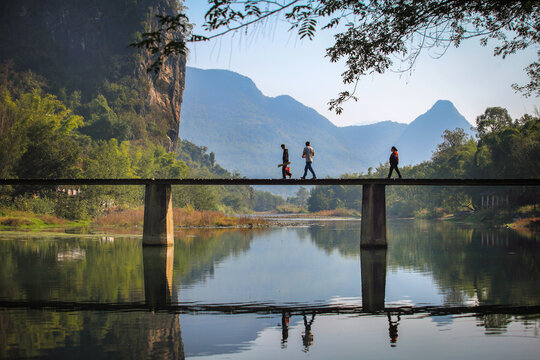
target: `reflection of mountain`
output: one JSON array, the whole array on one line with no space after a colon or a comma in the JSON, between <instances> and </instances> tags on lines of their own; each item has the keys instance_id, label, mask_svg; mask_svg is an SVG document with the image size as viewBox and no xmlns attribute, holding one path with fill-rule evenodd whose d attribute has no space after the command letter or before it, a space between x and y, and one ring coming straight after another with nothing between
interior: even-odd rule
<instances>
[{"instance_id":1,"label":"reflection of mountain","mask_svg":"<svg viewBox=\"0 0 540 360\"><path fill-rule=\"evenodd\" d=\"M234 316L220 315L184 315L181 317L183 333L182 333L185 346L185 351L187 356L222 355L236 353L246 349L253 343L264 329L275 326L278 320L275 316L271 317L263 317L248 315L238 315Z\"/></svg>"}]
</instances>

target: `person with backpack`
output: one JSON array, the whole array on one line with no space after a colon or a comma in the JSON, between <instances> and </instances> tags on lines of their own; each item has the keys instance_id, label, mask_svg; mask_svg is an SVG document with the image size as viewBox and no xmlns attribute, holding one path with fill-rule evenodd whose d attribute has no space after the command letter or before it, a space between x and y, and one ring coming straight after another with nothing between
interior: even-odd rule
<instances>
[{"instance_id":1,"label":"person with backpack","mask_svg":"<svg viewBox=\"0 0 540 360\"><path fill-rule=\"evenodd\" d=\"M283 151L282 160L282 164L280 164L282 168L282 178L285 180L287 176L292 177L292 174L288 165L290 164L288 150L285 145L286 144L282 144L281 147Z\"/></svg>"},{"instance_id":2,"label":"person with backpack","mask_svg":"<svg viewBox=\"0 0 540 360\"><path fill-rule=\"evenodd\" d=\"M305 144L306 146L303 151L302 158L305 158L306 162L305 168L304 170L304 174L301 178L303 181L306 177L308 169L311 173L312 173L313 177L312 179L316 179L316 176L314 170L312 169L312 165L314 154L314 149L310 146L310 142L308 140Z\"/></svg>"},{"instance_id":3,"label":"person with backpack","mask_svg":"<svg viewBox=\"0 0 540 360\"><path fill-rule=\"evenodd\" d=\"M395 169L400 179L402 178L402 177L398 168L399 158L398 152L396 147L392 145L391 151L392 151L389 159L390 167L389 173L387 177L389 179L390 179L393 171Z\"/></svg>"}]
</instances>

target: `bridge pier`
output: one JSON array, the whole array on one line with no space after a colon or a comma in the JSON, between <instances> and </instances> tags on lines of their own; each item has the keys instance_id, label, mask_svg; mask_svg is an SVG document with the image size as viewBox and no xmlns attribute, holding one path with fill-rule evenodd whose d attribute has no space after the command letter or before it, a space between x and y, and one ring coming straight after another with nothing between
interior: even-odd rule
<instances>
[{"instance_id":1,"label":"bridge pier","mask_svg":"<svg viewBox=\"0 0 540 360\"><path fill-rule=\"evenodd\" d=\"M386 216L385 191L385 185L379 184L364 184L362 194L362 207L361 230L361 241L360 245L362 248L375 247L387 247Z\"/></svg>"},{"instance_id":2,"label":"bridge pier","mask_svg":"<svg viewBox=\"0 0 540 360\"><path fill-rule=\"evenodd\" d=\"M174 230L173 221L172 198L172 190L170 184L147 184L145 188L144 220L143 231L143 245L149 245L168 246L174 244Z\"/></svg>"}]
</instances>

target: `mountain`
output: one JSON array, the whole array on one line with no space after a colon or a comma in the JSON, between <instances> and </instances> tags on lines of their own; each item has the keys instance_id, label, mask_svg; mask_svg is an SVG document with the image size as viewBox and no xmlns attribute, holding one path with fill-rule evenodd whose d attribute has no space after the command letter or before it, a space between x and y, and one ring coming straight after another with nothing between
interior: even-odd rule
<instances>
[{"instance_id":1,"label":"mountain","mask_svg":"<svg viewBox=\"0 0 540 360\"><path fill-rule=\"evenodd\" d=\"M469 132L470 125L459 113L450 101L440 100L427 112L408 125L390 121L386 121L368 125L338 127L323 116L289 96L268 97L262 94L250 78L225 70L205 70L187 67L180 133L181 138L199 144L203 144L215 153L216 161L231 170L235 169L247 177L280 177L281 173L277 166L281 159L280 144L285 143L289 150L293 177L302 176L304 164L301 156L305 141L310 141L315 150L314 169L318 177L330 176L335 177L345 173L364 171L369 167L386 162L392 145L398 146L402 164L417 163L429 159L445 129L463 128Z\"/></svg>"},{"instance_id":2,"label":"mountain","mask_svg":"<svg viewBox=\"0 0 540 360\"><path fill-rule=\"evenodd\" d=\"M389 121L381 122L368 125L339 127L339 129L349 143L353 151L364 153L368 158L368 162L371 166L375 166L381 162L386 161L389 146L397 141L408 126L406 124Z\"/></svg>"},{"instance_id":3,"label":"mountain","mask_svg":"<svg viewBox=\"0 0 540 360\"><path fill-rule=\"evenodd\" d=\"M280 147L282 143L286 144L289 150L293 176L299 177L303 167L302 150L306 141L310 141L315 150L314 169L319 177L336 176L344 172L358 171L368 165L366 156L351 151L348 141L338 127L312 109L300 103L289 96L267 97L263 95L249 78L230 71L218 70L202 70L188 67L186 73L186 82L180 130L180 137L195 143L207 145L216 155L216 161L228 169L235 169L249 177L281 177L281 171L276 167L281 161L282 151Z\"/></svg>"},{"instance_id":4,"label":"mountain","mask_svg":"<svg viewBox=\"0 0 540 360\"><path fill-rule=\"evenodd\" d=\"M471 129L471 124L462 116L451 102L447 100L439 100L425 113L421 115L408 125L395 144L399 151L400 155L400 162L402 165L409 164L416 164L431 158L431 154L442 141L441 137L445 130L453 130L457 128L462 128L469 135L475 134Z\"/></svg>"}]
</instances>

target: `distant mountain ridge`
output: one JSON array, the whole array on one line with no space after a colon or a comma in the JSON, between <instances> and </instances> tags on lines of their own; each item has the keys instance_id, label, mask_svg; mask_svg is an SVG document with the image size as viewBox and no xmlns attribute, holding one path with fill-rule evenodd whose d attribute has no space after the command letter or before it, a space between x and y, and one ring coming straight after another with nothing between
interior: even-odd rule
<instances>
[{"instance_id":1,"label":"distant mountain ridge","mask_svg":"<svg viewBox=\"0 0 540 360\"><path fill-rule=\"evenodd\" d=\"M472 125L462 116L451 102L447 100L438 100L427 112L421 115L408 125L396 142L396 146L404 157L399 156L401 164L416 164L431 158L431 153L435 150L437 145L442 141L441 136L434 136L430 134L443 134L445 130L453 130L457 128L461 128L470 135L475 134L471 129Z\"/></svg>"},{"instance_id":2,"label":"distant mountain ridge","mask_svg":"<svg viewBox=\"0 0 540 360\"><path fill-rule=\"evenodd\" d=\"M277 166L281 159L280 144L285 143L289 149L293 178L302 176L304 162L301 156L305 141L310 141L315 150L314 168L318 177L330 176L335 177L345 173L364 171L369 167L386 162L390 147L395 144L400 151L400 157L405 164L416 163L429 159L437 144L441 142L441 136L445 129L460 127L470 133L470 125L449 100L440 100L427 112L408 125L390 121L386 121L368 125L338 127L323 116L287 95L272 97L265 96L248 77L226 70L205 70L187 67L179 137L207 147L216 154L216 161L226 168L239 171L243 176L279 178L281 173Z\"/></svg>"}]
</instances>

